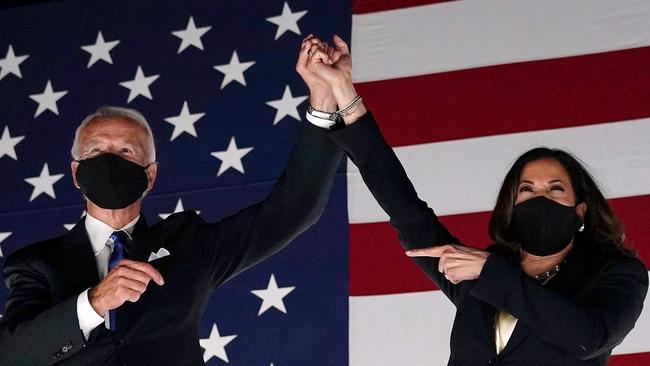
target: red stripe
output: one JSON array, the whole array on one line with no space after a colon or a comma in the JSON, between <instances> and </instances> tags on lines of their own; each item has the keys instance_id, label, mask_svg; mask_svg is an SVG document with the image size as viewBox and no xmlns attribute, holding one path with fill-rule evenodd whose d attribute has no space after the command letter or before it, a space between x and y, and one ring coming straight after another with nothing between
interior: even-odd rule
<instances>
[{"instance_id":1,"label":"red stripe","mask_svg":"<svg viewBox=\"0 0 650 366\"><path fill-rule=\"evenodd\" d=\"M614 355L609 358L608 366L645 366L650 365L650 353L635 353L637 354Z\"/></svg>"},{"instance_id":2,"label":"red stripe","mask_svg":"<svg viewBox=\"0 0 650 366\"><path fill-rule=\"evenodd\" d=\"M359 14L382 11L398 9L411 7L431 4L445 2L449 2L454 0L392 0L388 1L384 0L353 0L353 14Z\"/></svg>"},{"instance_id":3,"label":"red stripe","mask_svg":"<svg viewBox=\"0 0 650 366\"><path fill-rule=\"evenodd\" d=\"M398 242L397 236L388 222L359 224L350 224L349 294L355 296L416 292L437 289L430 280L404 254ZM647 267L650 262L650 227L647 223L647 212L650 212L650 195L610 200L610 204L626 227L626 231L629 242L633 244ZM479 246L489 243L487 228L490 212L476 213L446 216L439 218L454 235L470 245Z\"/></svg>"},{"instance_id":4,"label":"red stripe","mask_svg":"<svg viewBox=\"0 0 650 366\"><path fill-rule=\"evenodd\" d=\"M392 146L398 146L500 134L566 127L650 117L650 47L629 50L550 60L520 63L358 84L357 89L365 103L378 119L385 137Z\"/></svg>"}]
</instances>

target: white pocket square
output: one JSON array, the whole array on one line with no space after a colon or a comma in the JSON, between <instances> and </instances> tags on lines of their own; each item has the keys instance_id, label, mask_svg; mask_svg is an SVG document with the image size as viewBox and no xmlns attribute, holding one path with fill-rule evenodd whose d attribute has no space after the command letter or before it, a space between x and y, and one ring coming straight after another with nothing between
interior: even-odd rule
<instances>
[{"instance_id":1,"label":"white pocket square","mask_svg":"<svg viewBox=\"0 0 650 366\"><path fill-rule=\"evenodd\" d=\"M151 253L148 259L148 262L165 257L170 255L170 252L166 249L161 247L158 251L157 253L151 252Z\"/></svg>"}]
</instances>

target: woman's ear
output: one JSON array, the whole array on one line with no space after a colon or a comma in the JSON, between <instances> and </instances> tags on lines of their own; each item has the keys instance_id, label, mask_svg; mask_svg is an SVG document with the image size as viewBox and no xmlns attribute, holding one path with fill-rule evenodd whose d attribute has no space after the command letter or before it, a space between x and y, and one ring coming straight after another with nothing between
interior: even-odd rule
<instances>
[{"instance_id":1,"label":"woman's ear","mask_svg":"<svg viewBox=\"0 0 650 366\"><path fill-rule=\"evenodd\" d=\"M584 201L576 206L576 212L583 222L588 208L587 204Z\"/></svg>"}]
</instances>

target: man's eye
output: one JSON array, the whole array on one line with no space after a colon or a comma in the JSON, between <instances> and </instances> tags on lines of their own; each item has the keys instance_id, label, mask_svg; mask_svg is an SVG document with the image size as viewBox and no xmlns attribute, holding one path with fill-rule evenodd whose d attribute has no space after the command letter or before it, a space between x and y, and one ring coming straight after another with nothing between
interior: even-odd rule
<instances>
[{"instance_id":1,"label":"man's eye","mask_svg":"<svg viewBox=\"0 0 650 366\"><path fill-rule=\"evenodd\" d=\"M130 153L133 151L129 148L125 148L127 147L121 149L122 154L123 153Z\"/></svg>"}]
</instances>

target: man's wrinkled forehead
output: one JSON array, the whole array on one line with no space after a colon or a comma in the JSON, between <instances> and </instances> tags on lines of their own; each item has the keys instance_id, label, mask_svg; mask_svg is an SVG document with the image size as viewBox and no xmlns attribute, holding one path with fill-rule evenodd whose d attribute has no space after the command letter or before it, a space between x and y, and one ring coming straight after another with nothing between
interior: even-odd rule
<instances>
[{"instance_id":1,"label":"man's wrinkled forehead","mask_svg":"<svg viewBox=\"0 0 650 366\"><path fill-rule=\"evenodd\" d=\"M81 142L83 148L109 140L115 142L128 142L134 144L139 144L144 149L146 146L147 132L144 127L130 118L118 116L111 116L109 117L95 117L85 126L81 132Z\"/></svg>"}]
</instances>

